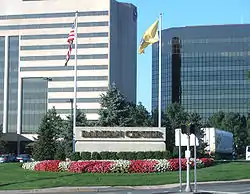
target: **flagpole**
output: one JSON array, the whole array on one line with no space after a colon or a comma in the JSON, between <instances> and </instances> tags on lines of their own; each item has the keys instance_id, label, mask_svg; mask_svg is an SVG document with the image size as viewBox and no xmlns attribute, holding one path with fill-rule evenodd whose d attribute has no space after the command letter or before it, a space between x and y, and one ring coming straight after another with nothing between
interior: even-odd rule
<instances>
[{"instance_id":1,"label":"flagpole","mask_svg":"<svg viewBox=\"0 0 250 194\"><path fill-rule=\"evenodd\" d=\"M78 11L76 11L75 18L75 58L74 75L74 101L73 99L74 104L73 121L73 153L75 153L75 134L76 128L75 130L76 126L76 110L77 106L76 108L77 94L77 31L78 23L77 19L78 15Z\"/></svg>"},{"instance_id":2,"label":"flagpole","mask_svg":"<svg viewBox=\"0 0 250 194\"><path fill-rule=\"evenodd\" d=\"M159 84L158 95L158 126L160 129L161 125L161 97L161 72L162 56L161 58L162 52L162 13L160 13L159 24L159 71L158 69L159 75L159 81L158 86Z\"/></svg>"}]
</instances>

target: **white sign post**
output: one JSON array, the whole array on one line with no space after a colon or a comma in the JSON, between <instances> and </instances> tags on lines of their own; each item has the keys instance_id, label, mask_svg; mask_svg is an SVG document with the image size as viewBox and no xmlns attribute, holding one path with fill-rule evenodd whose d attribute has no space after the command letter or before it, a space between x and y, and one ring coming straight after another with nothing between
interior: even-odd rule
<instances>
[{"instance_id":1,"label":"white sign post","mask_svg":"<svg viewBox=\"0 0 250 194\"><path fill-rule=\"evenodd\" d=\"M194 192L197 192L197 181L196 178L197 180L196 172L196 168L197 170L196 165L197 152L196 147L196 141L194 140L195 145L194 146Z\"/></svg>"},{"instance_id":2,"label":"white sign post","mask_svg":"<svg viewBox=\"0 0 250 194\"><path fill-rule=\"evenodd\" d=\"M179 171L180 189L180 193L182 190L182 178L181 159L181 147L183 146L187 146L187 150L185 152L185 157L187 160L187 182L185 191L187 192L191 192L190 181L190 159L191 157L190 146L194 146L194 192L198 191L197 190L196 171L196 149L199 144L198 138L193 134L187 135L188 134L183 134L181 133L181 129L176 129L175 132L175 146L178 146L179 148Z\"/></svg>"},{"instance_id":3,"label":"white sign post","mask_svg":"<svg viewBox=\"0 0 250 194\"><path fill-rule=\"evenodd\" d=\"M187 150L185 152L185 156L187 160L187 170L186 183L186 187L185 191L187 192L191 192L190 181L190 154L191 156L190 151L190 135L187 135Z\"/></svg>"},{"instance_id":4,"label":"white sign post","mask_svg":"<svg viewBox=\"0 0 250 194\"><path fill-rule=\"evenodd\" d=\"M179 131L178 136L179 134L178 138L179 136L179 175L180 189L179 189L181 193L182 191L182 169L181 154L181 129L177 130Z\"/></svg>"}]
</instances>

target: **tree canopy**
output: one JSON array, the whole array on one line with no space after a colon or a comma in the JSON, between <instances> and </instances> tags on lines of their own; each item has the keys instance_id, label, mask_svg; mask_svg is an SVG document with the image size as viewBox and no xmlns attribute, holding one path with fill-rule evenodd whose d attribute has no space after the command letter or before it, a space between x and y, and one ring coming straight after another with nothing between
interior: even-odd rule
<instances>
[{"instance_id":1,"label":"tree canopy","mask_svg":"<svg viewBox=\"0 0 250 194\"><path fill-rule=\"evenodd\" d=\"M56 142L59 137L60 134L63 126L63 123L61 117L57 115L55 108L51 109L50 109L42 119L41 123L38 130L38 137L34 144L33 155L34 159L38 161L43 160L47 160L54 159L54 157L56 152L57 142Z\"/></svg>"},{"instance_id":2,"label":"tree canopy","mask_svg":"<svg viewBox=\"0 0 250 194\"><path fill-rule=\"evenodd\" d=\"M135 127L150 126L151 124L151 118L149 113L144 106L140 103L137 105L131 102L127 101L126 97L121 93L115 85L112 85L109 89L106 94L102 94L101 97L101 108L99 112L99 117L98 124L99 126L120 127Z\"/></svg>"}]
</instances>

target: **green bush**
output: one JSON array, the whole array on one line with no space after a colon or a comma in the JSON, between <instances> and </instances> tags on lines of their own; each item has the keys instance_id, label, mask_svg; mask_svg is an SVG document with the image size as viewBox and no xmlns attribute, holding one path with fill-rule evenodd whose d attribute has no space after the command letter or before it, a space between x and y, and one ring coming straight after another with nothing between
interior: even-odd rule
<instances>
[{"instance_id":1,"label":"green bush","mask_svg":"<svg viewBox=\"0 0 250 194\"><path fill-rule=\"evenodd\" d=\"M139 153L138 151L136 155L138 160L142 160L147 158L146 157L145 152L139 151Z\"/></svg>"},{"instance_id":2,"label":"green bush","mask_svg":"<svg viewBox=\"0 0 250 194\"><path fill-rule=\"evenodd\" d=\"M70 157L70 158L72 161L76 161L81 160L80 152L74 152L76 153L72 153Z\"/></svg>"},{"instance_id":3,"label":"green bush","mask_svg":"<svg viewBox=\"0 0 250 194\"><path fill-rule=\"evenodd\" d=\"M109 152L109 158L110 160L114 160L118 159L117 156L117 152Z\"/></svg>"},{"instance_id":4,"label":"green bush","mask_svg":"<svg viewBox=\"0 0 250 194\"><path fill-rule=\"evenodd\" d=\"M126 152L127 160L136 160L136 152Z\"/></svg>"},{"instance_id":5,"label":"green bush","mask_svg":"<svg viewBox=\"0 0 250 194\"><path fill-rule=\"evenodd\" d=\"M92 158L91 156L92 160L101 160L101 157L99 153L97 152L93 152L92 154Z\"/></svg>"},{"instance_id":6,"label":"green bush","mask_svg":"<svg viewBox=\"0 0 250 194\"><path fill-rule=\"evenodd\" d=\"M91 152L81 152L81 160L91 160Z\"/></svg>"},{"instance_id":7,"label":"green bush","mask_svg":"<svg viewBox=\"0 0 250 194\"><path fill-rule=\"evenodd\" d=\"M109 160L110 158L109 159L110 154L109 153L111 152L105 151L104 152L100 152L100 158L103 160Z\"/></svg>"},{"instance_id":8,"label":"green bush","mask_svg":"<svg viewBox=\"0 0 250 194\"><path fill-rule=\"evenodd\" d=\"M118 152L117 154L117 158L122 160L126 160L126 152Z\"/></svg>"},{"instance_id":9,"label":"green bush","mask_svg":"<svg viewBox=\"0 0 250 194\"><path fill-rule=\"evenodd\" d=\"M155 159L154 156L154 152L152 151L146 151L145 154L145 159Z\"/></svg>"},{"instance_id":10,"label":"green bush","mask_svg":"<svg viewBox=\"0 0 250 194\"><path fill-rule=\"evenodd\" d=\"M168 159L173 158L173 156L170 151L166 151L168 150L164 151L163 150L163 155L162 159Z\"/></svg>"},{"instance_id":11,"label":"green bush","mask_svg":"<svg viewBox=\"0 0 250 194\"><path fill-rule=\"evenodd\" d=\"M157 151L153 152L153 159L163 159L164 157L163 156L163 152L161 151Z\"/></svg>"}]
</instances>

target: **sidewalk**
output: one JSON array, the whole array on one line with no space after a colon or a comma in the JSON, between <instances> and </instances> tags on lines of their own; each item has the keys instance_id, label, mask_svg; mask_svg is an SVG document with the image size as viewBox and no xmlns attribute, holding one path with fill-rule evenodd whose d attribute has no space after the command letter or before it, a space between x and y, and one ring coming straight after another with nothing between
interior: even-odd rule
<instances>
[{"instance_id":1,"label":"sidewalk","mask_svg":"<svg viewBox=\"0 0 250 194\"><path fill-rule=\"evenodd\" d=\"M38 194L45 193L58 193L77 192L110 192L121 191L130 189L131 190L138 190L165 189L169 189L177 187L179 187L179 183L174 183L176 184L159 185L147 186L96 186L90 187L92 186L86 187L62 187L50 188L42 189L22 190L0 190L0 194L14 194L12 193L21 194L25 194L34 193ZM250 179L241 179L243 180L227 181L218 181L202 182L198 182L196 183L200 185L204 184L208 184L233 183L242 183L246 182L250 184ZM183 186L186 184L184 183L181 185Z\"/></svg>"}]
</instances>

